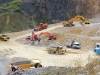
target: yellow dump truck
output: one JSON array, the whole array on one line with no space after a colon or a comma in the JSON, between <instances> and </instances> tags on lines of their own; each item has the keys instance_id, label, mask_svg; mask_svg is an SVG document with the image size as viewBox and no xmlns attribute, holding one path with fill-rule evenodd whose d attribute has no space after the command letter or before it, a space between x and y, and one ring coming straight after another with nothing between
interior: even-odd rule
<instances>
[{"instance_id":1,"label":"yellow dump truck","mask_svg":"<svg viewBox=\"0 0 100 75\"><path fill-rule=\"evenodd\" d=\"M8 41L10 39L7 35L1 34L0 35L0 39L3 41Z\"/></svg>"},{"instance_id":2,"label":"yellow dump truck","mask_svg":"<svg viewBox=\"0 0 100 75\"><path fill-rule=\"evenodd\" d=\"M65 49L61 46L57 46L59 47L51 47L47 48L48 53L51 54L57 54L61 55L66 53L66 49Z\"/></svg>"},{"instance_id":3,"label":"yellow dump truck","mask_svg":"<svg viewBox=\"0 0 100 75\"><path fill-rule=\"evenodd\" d=\"M41 62L41 60L37 59L30 59L32 60L22 61L13 63L13 66L17 69L23 69L21 70L32 68L41 68L42 67Z\"/></svg>"}]
</instances>

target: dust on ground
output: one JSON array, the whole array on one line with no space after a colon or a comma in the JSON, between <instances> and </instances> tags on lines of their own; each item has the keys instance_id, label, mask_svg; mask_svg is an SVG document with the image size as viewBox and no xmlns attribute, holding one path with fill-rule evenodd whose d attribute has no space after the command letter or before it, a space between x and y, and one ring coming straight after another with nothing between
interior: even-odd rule
<instances>
[{"instance_id":1,"label":"dust on ground","mask_svg":"<svg viewBox=\"0 0 100 75\"><path fill-rule=\"evenodd\" d=\"M35 45L30 44L32 43L31 41L27 41L25 40L27 36L31 35L32 30L22 31L23 32L8 33L8 36L12 37L11 38L10 40L6 42L0 41L0 45L2 45L2 48L0 48L1 51L5 49L7 49L8 53L7 55L3 52L5 56L10 57L8 58L17 57L24 57L30 59L34 58L38 58L42 61L42 65L45 66L74 66L79 65L84 66L89 62L91 58L97 57L98 56L94 54L93 49L95 45L95 43L100 41L99 39L98 39L100 35L99 36L100 30L99 32L100 26L99 28L98 22L95 26L90 24L90 25L83 26L79 25L81 26L67 27L63 27L61 23L57 23L59 24L55 24L51 26L44 30L37 32L34 33L36 34L40 34L38 33L45 31L43 32L48 32L57 34L58 36L57 40L54 40L48 41L48 37L46 36L41 36L42 39L39 44ZM67 49L67 53L63 55L52 54L48 54L46 48L47 47L52 43L53 44L54 44L58 43L63 46ZM72 41L74 39L75 39L81 43L82 49L76 50L78 49L69 49L67 48L66 47L66 44ZM94 40L93 38L97 37L95 38L98 38ZM12 52L12 54L8 54L10 53ZM79 60L80 62L77 61ZM14 54L13 52L14 50Z\"/></svg>"}]
</instances>

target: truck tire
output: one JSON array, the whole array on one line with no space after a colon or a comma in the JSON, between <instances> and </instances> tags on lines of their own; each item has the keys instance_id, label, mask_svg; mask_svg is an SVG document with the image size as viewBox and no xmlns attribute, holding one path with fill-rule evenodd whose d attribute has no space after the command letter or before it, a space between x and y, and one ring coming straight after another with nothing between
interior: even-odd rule
<instances>
[{"instance_id":1,"label":"truck tire","mask_svg":"<svg viewBox=\"0 0 100 75\"><path fill-rule=\"evenodd\" d=\"M34 31L37 31L35 28Z\"/></svg>"},{"instance_id":2,"label":"truck tire","mask_svg":"<svg viewBox=\"0 0 100 75\"><path fill-rule=\"evenodd\" d=\"M52 39L55 40L56 40L56 38Z\"/></svg>"},{"instance_id":3,"label":"truck tire","mask_svg":"<svg viewBox=\"0 0 100 75\"><path fill-rule=\"evenodd\" d=\"M54 54L54 51L51 50L51 54Z\"/></svg>"},{"instance_id":4,"label":"truck tire","mask_svg":"<svg viewBox=\"0 0 100 75\"><path fill-rule=\"evenodd\" d=\"M58 54L61 55L63 54L59 51Z\"/></svg>"},{"instance_id":5,"label":"truck tire","mask_svg":"<svg viewBox=\"0 0 100 75\"><path fill-rule=\"evenodd\" d=\"M66 25L62 25L65 27L66 27Z\"/></svg>"},{"instance_id":6,"label":"truck tire","mask_svg":"<svg viewBox=\"0 0 100 75\"><path fill-rule=\"evenodd\" d=\"M39 63L37 63L33 66L36 68L41 68L43 66Z\"/></svg>"},{"instance_id":7,"label":"truck tire","mask_svg":"<svg viewBox=\"0 0 100 75\"><path fill-rule=\"evenodd\" d=\"M51 54L51 50L48 50L48 54Z\"/></svg>"},{"instance_id":8,"label":"truck tire","mask_svg":"<svg viewBox=\"0 0 100 75\"><path fill-rule=\"evenodd\" d=\"M69 45L65 46L68 48L73 48Z\"/></svg>"},{"instance_id":9,"label":"truck tire","mask_svg":"<svg viewBox=\"0 0 100 75\"><path fill-rule=\"evenodd\" d=\"M3 40L5 39L1 38L2 41L5 41Z\"/></svg>"}]
</instances>

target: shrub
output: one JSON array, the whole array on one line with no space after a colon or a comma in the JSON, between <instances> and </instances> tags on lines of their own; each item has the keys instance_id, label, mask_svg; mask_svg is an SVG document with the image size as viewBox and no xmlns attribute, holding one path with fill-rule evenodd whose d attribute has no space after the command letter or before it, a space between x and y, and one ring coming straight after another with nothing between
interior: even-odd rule
<instances>
[{"instance_id":1,"label":"shrub","mask_svg":"<svg viewBox=\"0 0 100 75\"><path fill-rule=\"evenodd\" d=\"M20 8L16 8L15 12L21 12L21 9Z\"/></svg>"}]
</instances>

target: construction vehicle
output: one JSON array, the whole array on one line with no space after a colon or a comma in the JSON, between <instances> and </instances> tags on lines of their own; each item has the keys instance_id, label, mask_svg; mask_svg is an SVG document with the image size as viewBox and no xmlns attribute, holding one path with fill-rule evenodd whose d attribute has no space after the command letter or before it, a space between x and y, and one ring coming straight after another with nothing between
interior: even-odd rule
<instances>
[{"instance_id":1,"label":"construction vehicle","mask_svg":"<svg viewBox=\"0 0 100 75\"><path fill-rule=\"evenodd\" d=\"M66 27L70 27L74 26L73 22L77 21L78 22L82 25L84 24L82 23L89 24L90 24L89 20L86 19L82 16L78 15L72 18L68 21L66 22L62 22L63 26Z\"/></svg>"},{"instance_id":2,"label":"construction vehicle","mask_svg":"<svg viewBox=\"0 0 100 75\"><path fill-rule=\"evenodd\" d=\"M37 59L32 59L30 60L17 62L12 63L15 68L18 69L25 70L23 69L36 68L41 68L42 67L41 62L41 60ZM10 64L10 66L11 66L11 65Z\"/></svg>"},{"instance_id":3,"label":"construction vehicle","mask_svg":"<svg viewBox=\"0 0 100 75\"><path fill-rule=\"evenodd\" d=\"M51 34L48 32L41 32L38 36L39 39L41 35L45 35L45 34L50 38L47 40L56 40L57 39L57 35L55 34Z\"/></svg>"},{"instance_id":4,"label":"construction vehicle","mask_svg":"<svg viewBox=\"0 0 100 75\"><path fill-rule=\"evenodd\" d=\"M80 49L81 47L79 42L75 42L74 39L70 45L66 45L68 49L69 48Z\"/></svg>"},{"instance_id":5,"label":"construction vehicle","mask_svg":"<svg viewBox=\"0 0 100 75\"><path fill-rule=\"evenodd\" d=\"M96 48L95 46L94 51L96 54L100 54L100 43L96 43Z\"/></svg>"},{"instance_id":6,"label":"construction vehicle","mask_svg":"<svg viewBox=\"0 0 100 75\"><path fill-rule=\"evenodd\" d=\"M51 34L48 32L42 32L37 35L33 32L35 31L32 31L32 36L28 36L26 39L26 41L32 40L30 41L36 41L40 42L41 38L41 36L46 34L49 38L47 39L50 40L56 40L58 36L55 34Z\"/></svg>"},{"instance_id":7,"label":"construction vehicle","mask_svg":"<svg viewBox=\"0 0 100 75\"><path fill-rule=\"evenodd\" d=\"M82 16L78 15L79 16L75 16L76 18L82 20L80 21L86 24L90 24L90 21L86 19Z\"/></svg>"},{"instance_id":8,"label":"construction vehicle","mask_svg":"<svg viewBox=\"0 0 100 75\"><path fill-rule=\"evenodd\" d=\"M34 31L39 31L43 29L45 29L49 26L48 25L47 23L40 23L40 25L35 28Z\"/></svg>"},{"instance_id":9,"label":"construction vehicle","mask_svg":"<svg viewBox=\"0 0 100 75\"><path fill-rule=\"evenodd\" d=\"M47 48L48 53L51 54L57 54L61 55L66 53L66 48L65 50L62 46L58 46L56 47L51 47Z\"/></svg>"},{"instance_id":10,"label":"construction vehicle","mask_svg":"<svg viewBox=\"0 0 100 75\"><path fill-rule=\"evenodd\" d=\"M3 34L0 34L0 39L3 41L8 41L10 39L7 35Z\"/></svg>"}]
</instances>

